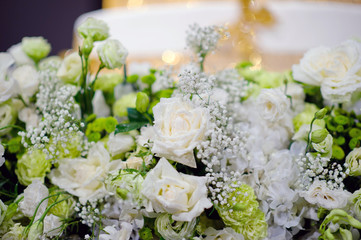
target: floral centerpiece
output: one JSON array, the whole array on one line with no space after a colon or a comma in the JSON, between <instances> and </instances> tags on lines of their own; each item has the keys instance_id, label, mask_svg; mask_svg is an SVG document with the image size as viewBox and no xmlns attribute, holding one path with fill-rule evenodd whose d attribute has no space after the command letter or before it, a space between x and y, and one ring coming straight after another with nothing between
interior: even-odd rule
<instances>
[{"instance_id":1,"label":"floral centerpiece","mask_svg":"<svg viewBox=\"0 0 361 240\"><path fill-rule=\"evenodd\" d=\"M190 27L186 41L188 47L194 55L194 60L178 72L169 67L154 69L146 64L126 64L127 51L118 40L109 39L108 28L104 22L89 17L77 30L83 40L78 51L70 52L62 59L56 56L47 57L52 46L42 37L27 37L4 53L0 53L0 187L0 239L113 239L190 239L194 240L237 239L359 239L361 226L361 146L361 43L356 40L349 40L335 47L321 47L309 50L300 62L292 68L292 72L269 72L255 68L251 63L243 62L233 68L211 73L205 72L203 65L208 54L216 50L217 42L226 35L225 29L217 26L201 27L196 24ZM90 55L96 53L100 64L96 73L90 72Z\"/></svg>"}]
</instances>

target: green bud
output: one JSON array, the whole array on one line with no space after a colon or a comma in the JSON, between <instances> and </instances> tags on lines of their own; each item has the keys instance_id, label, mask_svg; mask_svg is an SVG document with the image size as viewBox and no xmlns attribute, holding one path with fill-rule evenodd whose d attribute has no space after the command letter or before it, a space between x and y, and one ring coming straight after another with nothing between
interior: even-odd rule
<instances>
[{"instance_id":1,"label":"green bud","mask_svg":"<svg viewBox=\"0 0 361 240\"><path fill-rule=\"evenodd\" d=\"M337 137L339 138L334 139L334 140L337 145L341 145L345 144L346 141L344 137L342 136Z\"/></svg>"},{"instance_id":2,"label":"green bud","mask_svg":"<svg viewBox=\"0 0 361 240\"><path fill-rule=\"evenodd\" d=\"M38 62L49 54L51 50L51 47L47 40L42 37L24 37L22 40L22 48L25 53L32 59L36 62Z\"/></svg>"},{"instance_id":3,"label":"green bud","mask_svg":"<svg viewBox=\"0 0 361 240\"><path fill-rule=\"evenodd\" d=\"M326 108L322 108L322 109L316 112L314 117L317 119L323 119L327 113L327 109Z\"/></svg>"},{"instance_id":4,"label":"green bud","mask_svg":"<svg viewBox=\"0 0 361 240\"><path fill-rule=\"evenodd\" d=\"M117 195L123 199L125 199L123 200L127 199L127 195L129 192L129 191L123 188L117 188L116 191Z\"/></svg>"},{"instance_id":5,"label":"green bud","mask_svg":"<svg viewBox=\"0 0 361 240\"><path fill-rule=\"evenodd\" d=\"M101 136L102 135L98 132L93 132L87 136L89 141L92 142L98 142L100 140Z\"/></svg>"},{"instance_id":6,"label":"green bud","mask_svg":"<svg viewBox=\"0 0 361 240\"><path fill-rule=\"evenodd\" d=\"M114 117L107 117L104 123L104 127L107 132L110 133L114 131L118 122Z\"/></svg>"},{"instance_id":7,"label":"green bud","mask_svg":"<svg viewBox=\"0 0 361 240\"><path fill-rule=\"evenodd\" d=\"M329 134L327 130L325 129L320 129L313 131L311 134L311 141L315 143L321 143L327 136Z\"/></svg>"},{"instance_id":8,"label":"green bud","mask_svg":"<svg viewBox=\"0 0 361 240\"><path fill-rule=\"evenodd\" d=\"M163 89L165 90L161 90L159 91L155 94L157 98L170 98L172 95L174 90L172 89Z\"/></svg>"},{"instance_id":9,"label":"green bud","mask_svg":"<svg viewBox=\"0 0 361 240\"><path fill-rule=\"evenodd\" d=\"M332 148L332 157L337 159L338 160L343 160L345 156L345 154L343 150L340 146L336 145L333 145Z\"/></svg>"},{"instance_id":10,"label":"green bud","mask_svg":"<svg viewBox=\"0 0 361 240\"><path fill-rule=\"evenodd\" d=\"M43 233L43 222L39 220L32 224L29 230L28 236L28 240L36 240L40 239L40 238Z\"/></svg>"},{"instance_id":11,"label":"green bud","mask_svg":"<svg viewBox=\"0 0 361 240\"><path fill-rule=\"evenodd\" d=\"M145 113L146 112L149 105L149 98L147 94L143 92L139 92L137 93L136 106L136 110L141 113Z\"/></svg>"},{"instance_id":12,"label":"green bud","mask_svg":"<svg viewBox=\"0 0 361 240\"><path fill-rule=\"evenodd\" d=\"M343 132L344 131L344 127L342 125L338 125L336 128L336 131L339 132Z\"/></svg>"},{"instance_id":13,"label":"green bud","mask_svg":"<svg viewBox=\"0 0 361 240\"><path fill-rule=\"evenodd\" d=\"M356 138L360 136L361 136L361 130L357 128L352 128L349 132L349 136L352 138Z\"/></svg>"},{"instance_id":14,"label":"green bud","mask_svg":"<svg viewBox=\"0 0 361 240\"><path fill-rule=\"evenodd\" d=\"M96 114L90 114L90 115L86 117L85 121L88 123L93 122L96 118L97 117Z\"/></svg>"},{"instance_id":15,"label":"green bud","mask_svg":"<svg viewBox=\"0 0 361 240\"><path fill-rule=\"evenodd\" d=\"M352 240L353 239L352 234L349 230L341 228L339 230L342 237L342 239L348 240Z\"/></svg>"},{"instance_id":16,"label":"green bud","mask_svg":"<svg viewBox=\"0 0 361 240\"><path fill-rule=\"evenodd\" d=\"M355 148L360 147L360 140L357 138L353 138L349 141L349 145L350 149L354 149Z\"/></svg>"},{"instance_id":17,"label":"green bud","mask_svg":"<svg viewBox=\"0 0 361 240\"><path fill-rule=\"evenodd\" d=\"M141 78L141 80L142 82L146 84L151 85L156 81L156 77L152 74L144 76Z\"/></svg>"},{"instance_id":18,"label":"green bud","mask_svg":"<svg viewBox=\"0 0 361 240\"><path fill-rule=\"evenodd\" d=\"M331 130L332 131L336 131L336 127L338 126L335 126L332 120L332 118L328 117L326 119L326 123L327 129Z\"/></svg>"},{"instance_id":19,"label":"green bud","mask_svg":"<svg viewBox=\"0 0 361 240\"><path fill-rule=\"evenodd\" d=\"M245 62L242 62L238 64L237 65L236 67L237 69L240 68L242 69L251 67L254 65L252 63L248 61L243 61Z\"/></svg>"},{"instance_id":20,"label":"green bud","mask_svg":"<svg viewBox=\"0 0 361 240\"><path fill-rule=\"evenodd\" d=\"M345 125L349 123L349 118L345 116L342 115L338 115L334 117L334 121L338 124L341 125Z\"/></svg>"},{"instance_id":21,"label":"green bud","mask_svg":"<svg viewBox=\"0 0 361 240\"><path fill-rule=\"evenodd\" d=\"M136 106L136 101L137 95L134 93L129 93L131 94L124 95L113 104L113 112L115 116L117 116L122 117L127 116L127 108L135 108Z\"/></svg>"},{"instance_id":22,"label":"green bud","mask_svg":"<svg viewBox=\"0 0 361 240\"><path fill-rule=\"evenodd\" d=\"M140 77L136 74L128 76L126 81L129 83L136 83L139 78Z\"/></svg>"},{"instance_id":23,"label":"green bud","mask_svg":"<svg viewBox=\"0 0 361 240\"><path fill-rule=\"evenodd\" d=\"M153 234L152 236L152 231L151 229L147 227L143 227L143 228L139 230L139 233L140 239L146 240L150 240L154 239Z\"/></svg>"},{"instance_id":24,"label":"green bud","mask_svg":"<svg viewBox=\"0 0 361 240\"><path fill-rule=\"evenodd\" d=\"M90 37L86 37L88 38L85 38L82 44L81 49L81 53L86 57L88 57L90 54L94 46L93 41L94 40Z\"/></svg>"}]
</instances>

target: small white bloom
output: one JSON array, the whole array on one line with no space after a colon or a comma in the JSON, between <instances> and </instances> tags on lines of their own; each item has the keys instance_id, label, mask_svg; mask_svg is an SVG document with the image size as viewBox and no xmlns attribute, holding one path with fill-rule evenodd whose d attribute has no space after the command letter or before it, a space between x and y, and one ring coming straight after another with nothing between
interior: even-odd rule
<instances>
[{"instance_id":1,"label":"small white bloom","mask_svg":"<svg viewBox=\"0 0 361 240\"><path fill-rule=\"evenodd\" d=\"M111 69L120 68L125 64L128 53L127 49L117 40L113 39L108 39L110 40L106 40L103 44L99 46L97 50L99 58L106 68Z\"/></svg>"},{"instance_id":2,"label":"small white bloom","mask_svg":"<svg viewBox=\"0 0 361 240\"><path fill-rule=\"evenodd\" d=\"M93 113L97 115L97 117L108 117L110 114L110 108L107 104L101 90L97 90L96 92L95 90L95 94L92 100L93 112Z\"/></svg>"},{"instance_id":3,"label":"small white bloom","mask_svg":"<svg viewBox=\"0 0 361 240\"><path fill-rule=\"evenodd\" d=\"M31 128L37 127L40 121L40 116L37 114L36 114L34 109L32 108L27 107L22 109L19 112L18 117L22 122L26 123L26 129L28 130Z\"/></svg>"},{"instance_id":4,"label":"small white bloom","mask_svg":"<svg viewBox=\"0 0 361 240\"><path fill-rule=\"evenodd\" d=\"M113 226L108 226L104 228L104 231L108 233L109 234L104 233L99 235L99 240L129 240L133 229L131 224L126 222L122 222L121 224L121 228L122 229L118 230Z\"/></svg>"},{"instance_id":5,"label":"small white bloom","mask_svg":"<svg viewBox=\"0 0 361 240\"><path fill-rule=\"evenodd\" d=\"M18 65L22 65L26 64L29 65L33 65L34 63L34 61L23 51L21 43L19 43L17 44L12 46L7 50L11 55L14 59L16 64Z\"/></svg>"},{"instance_id":6,"label":"small white bloom","mask_svg":"<svg viewBox=\"0 0 361 240\"><path fill-rule=\"evenodd\" d=\"M121 161L117 160L110 162L110 158L109 154L101 142L97 142L89 151L87 159L83 158L67 159L61 159L59 162L59 167L51 172L49 176L53 184L54 184L74 195L78 197L80 202L84 203L88 200L98 199L106 195L107 192L103 181L108 173L113 170L118 170L121 166Z\"/></svg>"},{"instance_id":7,"label":"small white bloom","mask_svg":"<svg viewBox=\"0 0 361 240\"><path fill-rule=\"evenodd\" d=\"M154 144L151 150L159 156L168 158L169 159L191 167L195 168L196 164L193 152L194 148L204 139L210 117L207 109L193 106L189 103L185 102L178 98L167 98L169 99L162 98L158 104L153 108L154 118L154 135L152 138Z\"/></svg>"},{"instance_id":8,"label":"small white bloom","mask_svg":"<svg viewBox=\"0 0 361 240\"><path fill-rule=\"evenodd\" d=\"M12 75L12 76L17 82L20 89L20 93L24 98L28 98L34 95L38 89L39 82L39 78L37 70L32 66L28 65L24 65L15 69Z\"/></svg>"},{"instance_id":9,"label":"small white bloom","mask_svg":"<svg viewBox=\"0 0 361 240\"><path fill-rule=\"evenodd\" d=\"M49 193L48 189L47 188L40 180L36 179L24 190L24 198L19 204L19 208L22 213L26 216L28 217L32 217L33 216L38 205L44 198L48 197ZM47 199L43 201L38 209L37 214L36 212L35 220L39 218L45 211L47 207L48 203L48 199Z\"/></svg>"},{"instance_id":10,"label":"small white bloom","mask_svg":"<svg viewBox=\"0 0 361 240\"><path fill-rule=\"evenodd\" d=\"M62 222L60 218L52 214L48 215L44 218L44 226L43 231L46 236L50 237L54 237L58 235L61 231Z\"/></svg>"},{"instance_id":11,"label":"small white bloom","mask_svg":"<svg viewBox=\"0 0 361 240\"><path fill-rule=\"evenodd\" d=\"M211 227L210 227L206 229L204 233L207 236L203 239L206 240L243 240L244 238L244 236L240 233L236 233L232 228L228 227L221 230L217 230Z\"/></svg>"},{"instance_id":12,"label":"small white bloom","mask_svg":"<svg viewBox=\"0 0 361 240\"><path fill-rule=\"evenodd\" d=\"M273 122L276 122L284 118L289 110L290 104L289 106L289 101L283 92L279 89L262 89L261 92L258 97L257 101L260 115L261 115L263 119Z\"/></svg>"},{"instance_id":13,"label":"small white bloom","mask_svg":"<svg viewBox=\"0 0 361 240\"><path fill-rule=\"evenodd\" d=\"M361 174L361 148L356 148L350 152L347 156L346 158L346 162L348 165L348 169L350 169L350 175L353 176L360 176Z\"/></svg>"},{"instance_id":14,"label":"small white bloom","mask_svg":"<svg viewBox=\"0 0 361 240\"><path fill-rule=\"evenodd\" d=\"M148 165L152 158L152 155L150 155L143 158L139 157L132 156L128 158L125 162L122 162L122 167L123 169L128 168L135 169L139 170L143 164L143 161L145 165Z\"/></svg>"},{"instance_id":15,"label":"small white bloom","mask_svg":"<svg viewBox=\"0 0 361 240\"><path fill-rule=\"evenodd\" d=\"M207 197L206 177L199 177L178 173L165 158L161 158L156 167L149 172L148 173L143 183L143 189L142 191L143 195L149 199L155 212L164 212L172 214L172 218L177 221L190 221L201 214L205 208L209 208L213 205Z\"/></svg>"},{"instance_id":16,"label":"small white bloom","mask_svg":"<svg viewBox=\"0 0 361 240\"><path fill-rule=\"evenodd\" d=\"M82 68L81 59L78 53L77 52L73 52L65 57L62 62L59 68L56 76L63 80L65 83L76 84L78 83L81 77L82 72Z\"/></svg>"},{"instance_id":17,"label":"small white bloom","mask_svg":"<svg viewBox=\"0 0 361 240\"><path fill-rule=\"evenodd\" d=\"M115 156L129 151L132 150L135 143L135 142L132 136L130 135L119 133L115 135L114 132L109 135L109 139L107 143L108 149L111 156Z\"/></svg>"},{"instance_id":18,"label":"small white bloom","mask_svg":"<svg viewBox=\"0 0 361 240\"><path fill-rule=\"evenodd\" d=\"M13 96L16 92L16 88L17 88L15 81L11 78L6 78L8 68L13 64L14 64L14 60L9 53L0 53L0 103L1 103L7 100Z\"/></svg>"},{"instance_id":19,"label":"small white bloom","mask_svg":"<svg viewBox=\"0 0 361 240\"><path fill-rule=\"evenodd\" d=\"M327 209L343 208L347 205L348 199L351 195L351 193L350 193L345 190L338 189L332 190L327 187L325 182L323 181L315 180L309 188L308 191L304 191L300 193L300 196L305 198L306 201L312 204L316 204Z\"/></svg>"}]
</instances>

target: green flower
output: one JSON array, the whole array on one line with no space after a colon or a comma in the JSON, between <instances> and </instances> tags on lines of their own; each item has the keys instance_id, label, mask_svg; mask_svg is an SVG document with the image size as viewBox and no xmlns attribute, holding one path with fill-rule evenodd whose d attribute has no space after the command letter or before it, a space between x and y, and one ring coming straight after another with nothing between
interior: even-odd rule
<instances>
[{"instance_id":1,"label":"green flower","mask_svg":"<svg viewBox=\"0 0 361 240\"><path fill-rule=\"evenodd\" d=\"M117 40L111 39L112 40L108 40L104 43L97 49L98 55L102 64L107 68L110 69L121 68L125 63L128 52L122 44Z\"/></svg>"},{"instance_id":2,"label":"green flower","mask_svg":"<svg viewBox=\"0 0 361 240\"><path fill-rule=\"evenodd\" d=\"M284 83L284 75L283 73L273 72L261 71L259 74L254 77L254 81L258 83L259 84L261 88L275 88L283 85Z\"/></svg>"},{"instance_id":3,"label":"green flower","mask_svg":"<svg viewBox=\"0 0 361 240\"><path fill-rule=\"evenodd\" d=\"M193 220L189 222L175 221L172 219L172 215L168 214L161 214L156 218L155 223L155 227L156 229L165 240L175 240L190 239L190 238L193 234L196 224L196 218L192 219Z\"/></svg>"},{"instance_id":4,"label":"green flower","mask_svg":"<svg viewBox=\"0 0 361 240\"><path fill-rule=\"evenodd\" d=\"M25 53L32 59L36 62L38 62L49 54L51 50L51 47L47 40L42 37L24 37L22 40L22 48Z\"/></svg>"},{"instance_id":5,"label":"green flower","mask_svg":"<svg viewBox=\"0 0 361 240\"><path fill-rule=\"evenodd\" d=\"M136 106L136 102L137 94L135 93L131 93L123 96L114 103L113 108L113 112L115 116L123 117L127 116L127 108L135 108Z\"/></svg>"},{"instance_id":6,"label":"green flower","mask_svg":"<svg viewBox=\"0 0 361 240\"><path fill-rule=\"evenodd\" d=\"M249 185L243 184L228 195L227 204L230 204L231 208L220 207L217 209L220 216L226 225L233 228L237 233L241 233L247 239L255 239L255 240L264 238L267 234L267 222L266 224L264 213L259 209L259 205L253 190Z\"/></svg>"},{"instance_id":7,"label":"green flower","mask_svg":"<svg viewBox=\"0 0 361 240\"><path fill-rule=\"evenodd\" d=\"M114 91L114 87L121 83L122 83L123 79L121 75L117 73L107 73L99 76L94 84L94 89L103 91L105 93L111 93Z\"/></svg>"},{"instance_id":8,"label":"green flower","mask_svg":"<svg viewBox=\"0 0 361 240\"><path fill-rule=\"evenodd\" d=\"M149 105L149 98L147 94L143 92L138 92L137 95L136 104L136 108L138 112L144 113L146 112Z\"/></svg>"},{"instance_id":9,"label":"green flower","mask_svg":"<svg viewBox=\"0 0 361 240\"><path fill-rule=\"evenodd\" d=\"M26 153L18 160L15 172L17 176L19 181L21 184L26 186L31 184L33 180L38 179L42 182L44 181L44 178L48 172L50 172L51 165L50 161L46 159L46 154L42 152L43 151L37 149L33 149L31 153L29 152Z\"/></svg>"},{"instance_id":10,"label":"green flower","mask_svg":"<svg viewBox=\"0 0 361 240\"><path fill-rule=\"evenodd\" d=\"M319 153L323 156L331 157L332 155L333 138L332 135L328 134L324 140L318 143L312 143L312 147Z\"/></svg>"},{"instance_id":11,"label":"green flower","mask_svg":"<svg viewBox=\"0 0 361 240\"><path fill-rule=\"evenodd\" d=\"M319 110L317 106L314 104L306 103L303 112L299 113L296 117L293 118L293 122L295 130L296 133L300 128L302 125L307 124L305 125L310 125L311 122L314 117L316 112ZM320 120L316 120L316 122L318 121Z\"/></svg>"},{"instance_id":12,"label":"green flower","mask_svg":"<svg viewBox=\"0 0 361 240\"><path fill-rule=\"evenodd\" d=\"M81 24L77 29L79 34L84 38L90 38L94 41L101 41L107 39L109 35L109 28L107 24L103 21L91 17L86 19L86 21Z\"/></svg>"}]
</instances>

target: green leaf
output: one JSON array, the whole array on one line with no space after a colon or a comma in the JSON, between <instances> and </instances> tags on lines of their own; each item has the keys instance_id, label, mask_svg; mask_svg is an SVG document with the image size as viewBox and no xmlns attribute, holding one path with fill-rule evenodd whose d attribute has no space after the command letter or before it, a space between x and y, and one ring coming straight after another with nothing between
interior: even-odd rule
<instances>
[{"instance_id":1,"label":"green leaf","mask_svg":"<svg viewBox=\"0 0 361 240\"><path fill-rule=\"evenodd\" d=\"M128 116L129 121L132 122L147 122L147 123L149 122L147 118L141 113L139 112L134 108L127 108ZM148 114L151 118L152 118L152 116Z\"/></svg>"},{"instance_id":2,"label":"green leaf","mask_svg":"<svg viewBox=\"0 0 361 240\"><path fill-rule=\"evenodd\" d=\"M117 125L115 130L114 133L115 134L124 132L128 132L136 129L140 129L140 128L148 123L148 121L145 121L141 122L135 122L119 124Z\"/></svg>"}]
</instances>

